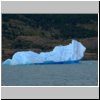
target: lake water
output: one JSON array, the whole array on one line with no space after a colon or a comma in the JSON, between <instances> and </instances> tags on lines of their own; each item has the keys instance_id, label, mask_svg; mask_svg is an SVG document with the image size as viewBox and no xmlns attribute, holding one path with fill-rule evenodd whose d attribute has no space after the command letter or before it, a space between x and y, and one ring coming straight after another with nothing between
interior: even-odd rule
<instances>
[{"instance_id":1,"label":"lake water","mask_svg":"<svg viewBox=\"0 0 100 100\"><path fill-rule=\"evenodd\" d=\"M15 66L2 65L2 86L97 86L98 84L98 61L82 61L78 64L60 64L42 65L13 65Z\"/></svg>"}]
</instances>

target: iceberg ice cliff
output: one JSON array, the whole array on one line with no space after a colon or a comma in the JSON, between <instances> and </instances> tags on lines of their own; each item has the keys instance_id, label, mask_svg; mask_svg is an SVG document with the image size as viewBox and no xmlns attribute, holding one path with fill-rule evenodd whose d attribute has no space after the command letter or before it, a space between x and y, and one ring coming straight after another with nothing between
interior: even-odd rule
<instances>
[{"instance_id":1,"label":"iceberg ice cliff","mask_svg":"<svg viewBox=\"0 0 100 100\"><path fill-rule=\"evenodd\" d=\"M3 64L13 65L24 64L45 64L49 63L47 64L52 63L62 63L75 62L79 61L83 58L84 54L84 53L86 49L81 43L75 40L73 40L71 41L73 42L68 45L64 46L60 45L55 47L54 48L53 50L49 52L45 52L37 53L30 51L26 51L16 52L12 57L12 59L8 59L3 62Z\"/></svg>"}]
</instances>

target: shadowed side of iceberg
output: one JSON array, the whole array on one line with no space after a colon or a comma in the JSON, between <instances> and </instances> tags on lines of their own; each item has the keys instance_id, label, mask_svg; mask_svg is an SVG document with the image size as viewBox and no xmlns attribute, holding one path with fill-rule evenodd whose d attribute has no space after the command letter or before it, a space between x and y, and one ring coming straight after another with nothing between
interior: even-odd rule
<instances>
[{"instance_id":1,"label":"shadowed side of iceberg","mask_svg":"<svg viewBox=\"0 0 100 100\"><path fill-rule=\"evenodd\" d=\"M35 63L33 64L38 65L51 64L77 64L81 61L80 60L77 60L73 61L63 61L57 62L51 61L40 63Z\"/></svg>"}]
</instances>

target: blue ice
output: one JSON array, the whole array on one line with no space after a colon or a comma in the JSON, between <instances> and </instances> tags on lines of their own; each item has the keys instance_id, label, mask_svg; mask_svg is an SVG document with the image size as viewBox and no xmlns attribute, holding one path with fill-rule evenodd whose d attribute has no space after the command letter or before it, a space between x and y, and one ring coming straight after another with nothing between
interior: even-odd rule
<instances>
[{"instance_id":1,"label":"blue ice","mask_svg":"<svg viewBox=\"0 0 100 100\"><path fill-rule=\"evenodd\" d=\"M86 47L81 44L81 43L76 40L71 40L73 41L69 44L64 46L62 45L61 45L54 47L54 49L52 51L48 52L42 52L38 53L31 51L24 51L16 52L12 57L12 59L8 59L3 62L3 64L11 65L26 64L50 64L54 63L55 64L61 64L70 62L69 63L80 61L84 56L84 52L85 54Z\"/></svg>"}]
</instances>

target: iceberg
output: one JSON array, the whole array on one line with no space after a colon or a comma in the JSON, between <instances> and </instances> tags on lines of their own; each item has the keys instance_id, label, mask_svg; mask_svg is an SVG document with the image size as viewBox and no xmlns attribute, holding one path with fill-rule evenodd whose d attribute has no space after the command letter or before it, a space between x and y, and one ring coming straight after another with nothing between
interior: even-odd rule
<instances>
[{"instance_id":1,"label":"iceberg","mask_svg":"<svg viewBox=\"0 0 100 100\"><path fill-rule=\"evenodd\" d=\"M79 62L84 56L84 52L85 54L86 47L85 47L79 42L75 40L71 40L73 41L67 45L63 46L64 45L55 46L53 50L49 52L42 52L38 53L31 51L24 51L16 52L12 57L12 59L8 59L3 62L3 64L11 65L26 64L61 64L70 63L74 63Z\"/></svg>"}]
</instances>

